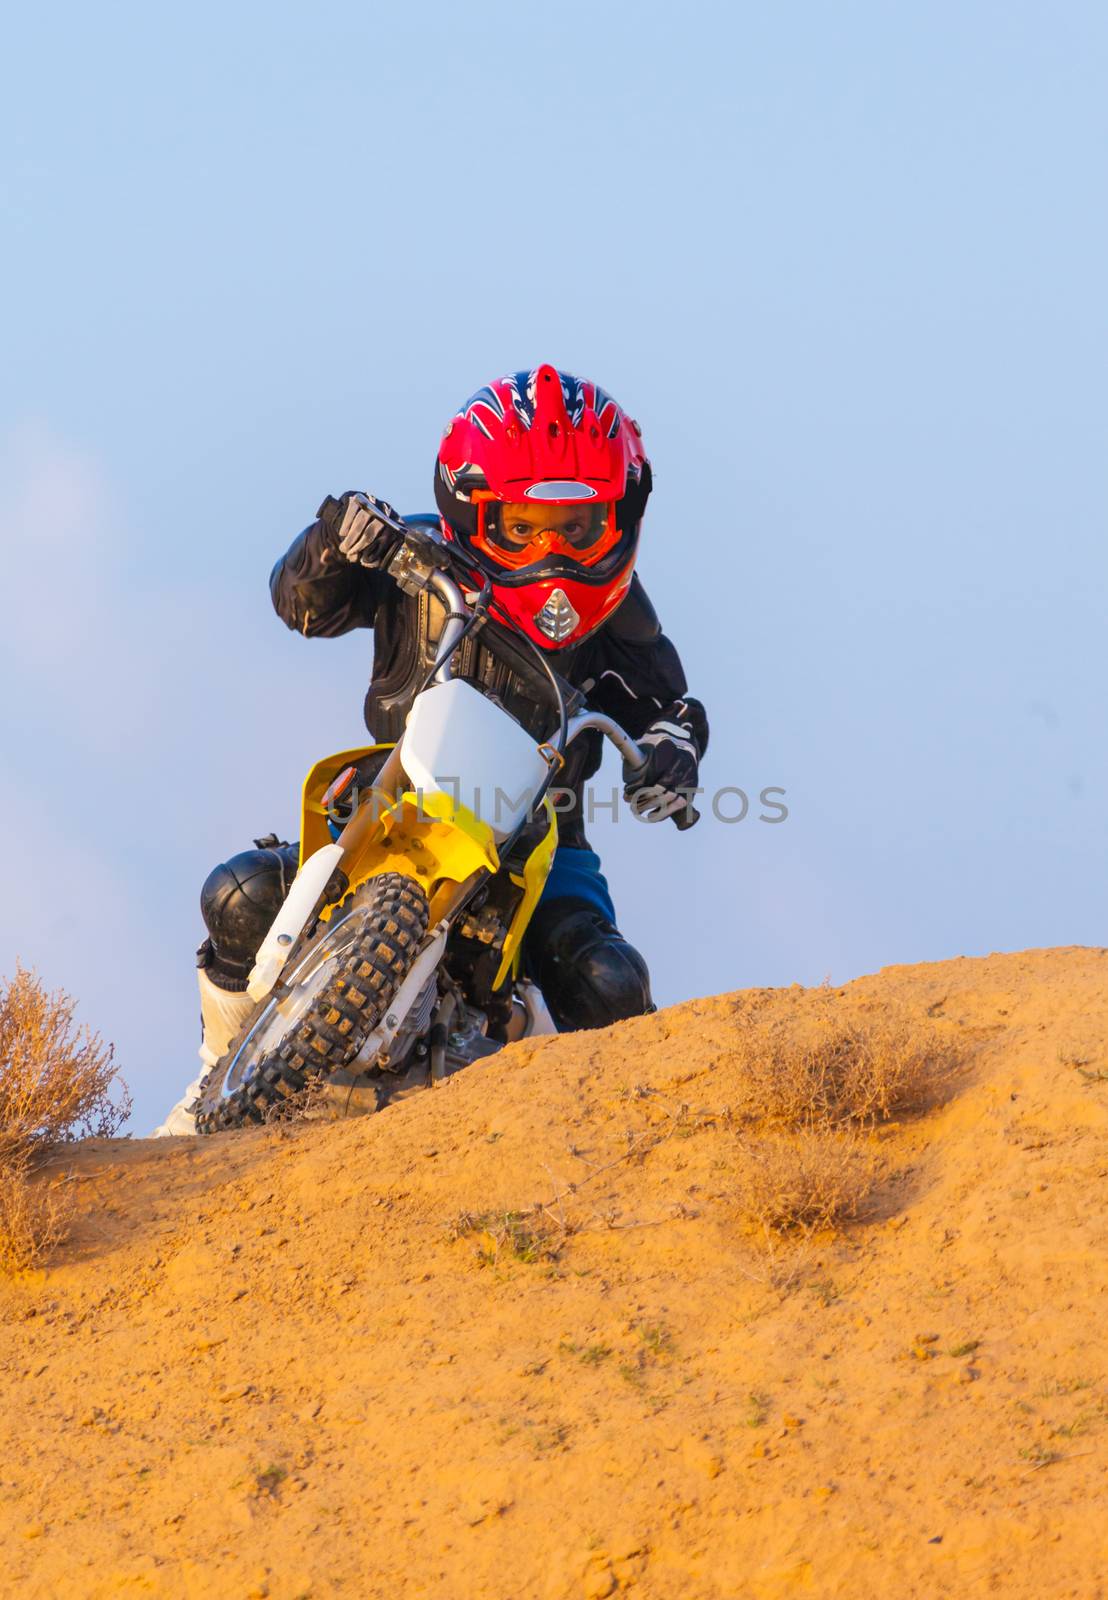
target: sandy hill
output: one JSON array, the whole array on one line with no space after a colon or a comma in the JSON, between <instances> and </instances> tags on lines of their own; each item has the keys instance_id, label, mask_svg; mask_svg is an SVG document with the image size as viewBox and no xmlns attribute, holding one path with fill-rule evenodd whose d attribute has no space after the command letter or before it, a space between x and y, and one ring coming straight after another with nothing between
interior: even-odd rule
<instances>
[{"instance_id":1,"label":"sandy hill","mask_svg":"<svg viewBox=\"0 0 1108 1600\"><path fill-rule=\"evenodd\" d=\"M812 1004L811 991L757 991L695 1002L600 1033L524 1044L372 1119L276 1127L201 1141L96 1143L78 1154L79 1229L52 1268L2 1293L3 1448L0 1475L1 1591L33 1596L542 1597L1013 1596L1108 1595L1108 1222L1108 951L1069 948L889 970L817 997L847 1018L909 1013L951 1046L959 1067L935 1106L862 1137L880 1176L855 1223L769 1250L745 1225L737 1196L760 1147L741 1120L744 1031Z\"/></svg>"}]
</instances>

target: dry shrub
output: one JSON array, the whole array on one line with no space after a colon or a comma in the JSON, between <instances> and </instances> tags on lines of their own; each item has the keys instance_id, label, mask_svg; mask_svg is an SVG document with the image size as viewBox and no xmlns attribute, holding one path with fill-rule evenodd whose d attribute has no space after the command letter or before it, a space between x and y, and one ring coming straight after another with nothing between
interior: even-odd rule
<instances>
[{"instance_id":1,"label":"dry shrub","mask_svg":"<svg viewBox=\"0 0 1108 1600\"><path fill-rule=\"evenodd\" d=\"M802 1008L792 1005L785 1016L758 1016L745 1023L731 1043L732 1060L737 1059L741 1085L735 1111L746 1122L780 1128L867 1126L932 1105L951 1080L958 1066L958 1051L935 1028L911 1016L893 1013L865 1017L840 1015L825 1001Z\"/></svg>"},{"instance_id":2,"label":"dry shrub","mask_svg":"<svg viewBox=\"0 0 1108 1600\"><path fill-rule=\"evenodd\" d=\"M329 1081L318 1073L307 1073L304 1085L299 1091L281 1095L264 1106L261 1115L261 1121L264 1126L282 1126L310 1119L316 1120L333 1115L334 1092L328 1093Z\"/></svg>"},{"instance_id":3,"label":"dry shrub","mask_svg":"<svg viewBox=\"0 0 1108 1600\"><path fill-rule=\"evenodd\" d=\"M113 1050L87 1028L74 1023L75 1002L62 991L47 991L35 975L18 966L14 979L0 985L0 1162L80 1138L114 1136L130 1114L131 1099L114 1066Z\"/></svg>"},{"instance_id":4,"label":"dry shrub","mask_svg":"<svg viewBox=\"0 0 1108 1600\"><path fill-rule=\"evenodd\" d=\"M740 1216L762 1239L808 1234L854 1221L877 1180L881 1164L861 1134L895 1116L920 1112L940 1100L960 1065L958 1048L927 1021L905 1012L845 1013L821 993L779 1011L769 1009L744 1021L731 1042L731 1061L738 1067L739 1091L731 1112L746 1130L736 1185Z\"/></svg>"},{"instance_id":5,"label":"dry shrub","mask_svg":"<svg viewBox=\"0 0 1108 1600\"><path fill-rule=\"evenodd\" d=\"M811 1127L791 1133L773 1132L757 1142L745 1142L737 1186L739 1211L748 1227L767 1238L775 1234L805 1234L828 1229L855 1219L877 1180L878 1159L854 1131Z\"/></svg>"},{"instance_id":6,"label":"dry shrub","mask_svg":"<svg viewBox=\"0 0 1108 1600\"><path fill-rule=\"evenodd\" d=\"M68 1234L72 1203L65 1200L59 1191L35 1180L30 1159L26 1156L13 1158L0 1165L0 1275L12 1275L33 1268L53 1250Z\"/></svg>"},{"instance_id":7,"label":"dry shrub","mask_svg":"<svg viewBox=\"0 0 1108 1600\"><path fill-rule=\"evenodd\" d=\"M84 1137L115 1135L130 1113L131 1099L115 1069L112 1050L87 1028L79 1028L74 1021L75 1003L63 991L46 991L36 976L19 966L11 982L0 982L0 1272L23 1271L47 1254L66 1234L69 1209L56 1190L34 1180L33 1170L54 1147Z\"/></svg>"}]
</instances>

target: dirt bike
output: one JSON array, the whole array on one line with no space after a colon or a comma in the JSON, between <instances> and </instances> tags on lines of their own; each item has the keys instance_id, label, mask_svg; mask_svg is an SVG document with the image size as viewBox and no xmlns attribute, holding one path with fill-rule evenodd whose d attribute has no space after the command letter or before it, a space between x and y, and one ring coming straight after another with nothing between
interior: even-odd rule
<instances>
[{"instance_id":1,"label":"dirt bike","mask_svg":"<svg viewBox=\"0 0 1108 1600\"><path fill-rule=\"evenodd\" d=\"M452 660L465 639L496 612L489 584L478 593L430 518L413 519L387 570L408 593L433 592L447 610L437 658L413 703L399 743L346 750L314 764L303 785L300 868L258 951L247 989L257 1007L205 1081L196 1117L199 1133L260 1121L323 1085L332 1115L376 1109L407 1088L428 1086L525 1035L555 1031L541 998L522 971L522 943L551 867L557 842L557 819L549 790L572 740L593 729L613 742L630 770L642 766L646 755L624 729L602 713L583 709L583 697L555 672L540 649L516 630L550 690L552 735L540 742L477 685L453 675Z\"/></svg>"}]
</instances>

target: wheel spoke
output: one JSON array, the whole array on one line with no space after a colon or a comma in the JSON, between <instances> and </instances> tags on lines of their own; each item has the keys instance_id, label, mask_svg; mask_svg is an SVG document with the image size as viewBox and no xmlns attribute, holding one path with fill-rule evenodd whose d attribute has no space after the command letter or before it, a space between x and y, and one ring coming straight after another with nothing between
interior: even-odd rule
<instances>
[{"instance_id":1,"label":"wheel spoke","mask_svg":"<svg viewBox=\"0 0 1108 1600\"><path fill-rule=\"evenodd\" d=\"M211 1132L257 1118L266 1106L303 1089L308 1073L330 1072L347 1060L382 1014L381 1008L402 980L411 956L400 957L393 938L398 920L408 932L404 949L415 952L427 927L428 907L421 886L400 874L389 873L357 889L284 970L278 991L267 998L235 1051L211 1078L200 1114L201 1131ZM352 1009L346 993L355 967L365 958L388 983L365 1009ZM312 1038L311 1064L306 1063L298 1035ZM384 958L374 955L378 946L393 945ZM347 1019L340 1029L336 1010Z\"/></svg>"}]
</instances>

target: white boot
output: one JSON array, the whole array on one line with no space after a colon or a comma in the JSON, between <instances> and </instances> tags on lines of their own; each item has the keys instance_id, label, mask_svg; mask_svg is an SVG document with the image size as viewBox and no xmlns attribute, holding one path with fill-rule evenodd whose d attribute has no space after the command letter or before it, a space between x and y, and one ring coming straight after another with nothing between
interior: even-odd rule
<instances>
[{"instance_id":1,"label":"white boot","mask_svg":"<svg viewBox=\"0 0 1108 1600\"><path fill-rule=\"evenodd\" d=\"M540 991L537 986L529 980L525 979L517 982L516 989L525 1007L527 1015L527 1023L524 1036L532 1036L554 1034L558 1031Z\"/></svg>"},{"instance_id":2,"label":"white boot","mask_svg":"<svg viewBox=\"0 0 1108 1600\"><path fill-rule=\"evenodd\" d=\"M246 992L230 992L219 987L209 976L205 968L198 968L197 975L199 984L203 1035L199 1053L203 1068L150 1137L162 1137L196 1134L195 1106L208 1073L224 1054L254 1008L255 1003Z\"/></svg>"}]
</instances>

